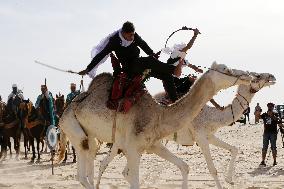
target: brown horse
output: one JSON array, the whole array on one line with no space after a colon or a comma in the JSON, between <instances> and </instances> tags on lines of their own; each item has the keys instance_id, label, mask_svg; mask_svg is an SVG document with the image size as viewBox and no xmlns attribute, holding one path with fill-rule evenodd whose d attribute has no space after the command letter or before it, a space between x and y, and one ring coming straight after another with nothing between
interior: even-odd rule
<instances>
[{"instance_id":1,"label":"brown horse","mask_svg":"<svg viewBox=\"0 0 284 189\"><path fill-rule=\"evenodd\" d=\"M56 109L56 117L57 121L56 122L58 123L60 118L62 115L65 109L66 104L65 103L64 95L61 95L59 92L59 95L56 95L55 105ZM76 155L74 147L72 145L73 159L74 164L76 161ZM65 154L65 160L64 158L63 162L66 162L67 158L67 150Z\"/></svg>"},{"instance_id":2,"label":"brown horse","mask_svg":"<svg viewBox=\"0 0 284 189\"><path fill-rule=\"evenodd\" d=\"M4 129L3 125L4 127L3 117L6 106L7 105L3 102L0 102L0 145L1 147L4 141L3 134L3 127ZM12 153L11 148L11 143L9 139L8 142L7 146L9 147L10 155L11 157ZM1 152L0 157L1 159L2 154Z\"/></svg>"},{"instance_id":3,"label":"brown horse","mask_svg":"<svg viewBox=\"0 0 284 189\"><path fill-rule=\"evenodd\" d=\"M20 142L21 132L20 122L17 115L18 115L18 107L22 100L17 96L13 98L9 98L7 106L1 109L2 113L2 125L0 129L1 129L1 141L2 139L1 148L1 155L0 153L1 161L5 159L7 155L7 146L10 147L10 155L11 153L11 148L10 137L12 137L14 141L14 148L16 152L16 159L19 159Z\"/></svg>"},{"instance_id":4,"label":"brown horse","mask_svg":"<svg viewBox=\"0 0 284 189\"><path fill-rule=\"evenodd\" d=\"M40 110L36 110L31 101L27 100L21 103L19 110L21 113L22 119L24 123L25 127L25 132L28 138L30 144L32 148L33 155L31 159L32 163L36 157L35 151L34 140L36 140L37 144L37 150L38 158L37 160L39 163L40 159L40 143L43 139L45 135L46 129L49 124L39 115L41 115ZM40 108L41 106L45 103L40 103Z\"/></svg>"}]
</instances>

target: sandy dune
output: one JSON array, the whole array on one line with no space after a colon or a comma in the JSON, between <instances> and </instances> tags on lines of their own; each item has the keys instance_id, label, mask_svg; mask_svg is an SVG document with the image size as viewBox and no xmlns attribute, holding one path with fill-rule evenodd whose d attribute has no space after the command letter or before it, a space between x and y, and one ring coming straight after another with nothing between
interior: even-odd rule
<instances>
[{"instance_id":1,"label":"sandy dune","mask_svg":"<svg viewBox=\"0 0 284 189\"><path fill-rule=\"evenodd\" d=\"M278 166L272 167L272 157L271 153L267 162L267 167L259 167L261 156L262 136L263 126L261 125L236 125L232 127L227 127L220 130L217 135L225 141L238 147L239 153L236 164L235 185L230 185L224 181L224 173L229 162L230 155L227 151L211 147L211 150L221 183L226 188L243 189L280 189L284 188L284 150L281 139L280 134L278 136ZM15 161L14 157L0 163L0 189L36 189L40 188L45 189L74 189L83 188L76 180L76 164L68 163L72 161L71 155L67 164L62 164L55 167L55 175L51 175L51 163L49 154L43 154L41 163L30 164L28 160ZM172 189L181 188L181 176L179 171L176 167L154 155L145 154L142 158L140 169L140 178L141 188L157 189ZM208 171L204 158L200 151L198 146L188 147L181 147L177 151L177 146L174 142L170 142L167 146L176 154L187 162L190 168L189 179L189 188L208 189L215 188L215 183ZM110 165L103 176L101 184L101 189L123 189L128 188L128 184L123 178L121 173L124 167L126 159L118 155ZM102 148L95 163L95 174L97 174L99 163L103 158L108 149Z\"/></svg>"}]
</instances>

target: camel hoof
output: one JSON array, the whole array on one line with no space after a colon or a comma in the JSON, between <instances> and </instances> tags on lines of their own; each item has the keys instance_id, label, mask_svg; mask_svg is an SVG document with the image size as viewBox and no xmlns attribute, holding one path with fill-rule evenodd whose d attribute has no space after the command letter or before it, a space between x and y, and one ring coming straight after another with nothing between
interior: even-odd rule
<instances>
[{"instance_id":1,"label":"camel hoof","mask_svg":"<svg viewBox=\"0 0 284 189\"><path fill-rule=\"evenodd\" d=\"M230 184L233 185L234 185L234 183L231 177L225 177L225 181Z\"/></svg>"},{"instance_id":2,"label":"camel hoof","mask_svg":"<svg viewBox=\"0 0 284 189\"><path fill-rule=\"evenodd\" d=\"M99 184L96 184L96 189L99 189Z\"/></svg>"}]
</instances>

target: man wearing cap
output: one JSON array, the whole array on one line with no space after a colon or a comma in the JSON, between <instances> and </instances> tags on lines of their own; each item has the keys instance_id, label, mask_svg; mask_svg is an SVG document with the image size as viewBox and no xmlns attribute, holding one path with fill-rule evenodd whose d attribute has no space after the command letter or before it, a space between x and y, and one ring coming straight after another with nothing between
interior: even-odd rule
<instances>
[{"instance_id":1,"label":"man wearing cap","mask_svg":"<svg viewBox=\"0 0 284 189\"><path fill-rule=\"evenodd\" d=\"M272 103L267 103L268 111L262 114L261 117L263 119L264 127L263 140L262 157L262 161L260 165L266 166L265 160L269 143L270 142L272 154L274 159L273 166L277 165L276 157L277 155L277 149L276 145L277 137L277 124L281 123L281 121L279 118L277 113L273 111L274 107L274 104ZM278 126L281 126L282 128L282 124Z\"/></svg>"},{"instance_id":2,"label":"man wearing cap","mask_svg":"<svg viewBox=\"0 0 284 189\"><path fill-rule=\"evenodd\" d=\"M8 97L7 102L8 105L8 101L11 99L9 98L13 98L17 96L21 99L23 100L24 98L23 93L20 89L19 91L16 84L13 84L12 87L12 91Z\"/></svg>"},{"instance_id":3,"label":"man wearing cap","mask_svg":"<svg viewBox=\"0 0 284 189\"><path fill-rule=\"evenodd\" d=\"M43 110L45 112L47 116L43 115L42 114L42 118L46 121L50 123L50 125L55 125L55 118L54 105L52 93L48 91L47 86L45 85L41 85L41 90L42 94L40 94L37 98L35 105L35 108L38 109L40 108L41 103L46 103L46 106L43 107L47 107Z\"/></svg>"},{"instance_id":4,"label":"man wearing cap","mask_svg":"<svg viewBox=\"0 0 284 189\"><path fill-rule=\"evenodd\" d=\"M80 94L80 90L76 90L76 84L75 83L71 83L70 90L71 88L71 92L67 95L66 102L66 104L69 105L76 96Z\"/></svg>"}]
</instances>

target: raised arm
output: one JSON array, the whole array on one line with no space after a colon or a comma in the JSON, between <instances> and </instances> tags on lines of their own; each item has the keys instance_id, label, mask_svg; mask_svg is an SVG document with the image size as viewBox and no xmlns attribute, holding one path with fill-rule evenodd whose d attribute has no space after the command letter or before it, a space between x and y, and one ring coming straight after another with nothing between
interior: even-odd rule
<instances>
[{"instance_id":1,"label":"raised arm","mask_svg":"<svg viewBox=\"0 0 284 189\"><path fill-rule=\"evenodd\" d=\"M154 52L144 40L136 33L135 34L135 39L139 47L148 55L153 55L154 53Z\"/></svg>"},{"instance_id":2,"label":"raised arm","mask_svg":"<svg viewBox=\"0 0 284 189\"><path fill-rule=\"evenodd\" d=\"M187 50L188 50L193 46L194 42L197 37L198 34L200 34L199 30L197 28L192 31L194 31L194 35L187 45L186 44L186 48L185 46L181 51L182 52L187 52Z\"/></svg>"},{"instance_id":3,"label":"raised arm","mask_svg":"<svg viewBox=\"0 0 284 189\"><path fill-rule=\"evenodd\" d=\"M103 58L113 51L114 47L114 42L111 38L105 48L94 57L91 62L87 67L86 69L79 72L80 75L84 75L91 71Z\"/></svg>"}]
</instances>

